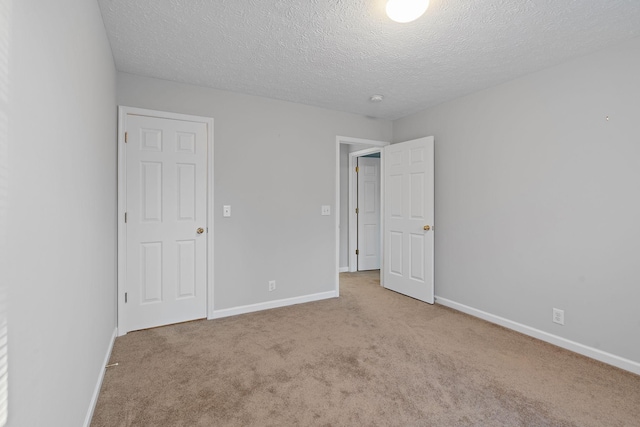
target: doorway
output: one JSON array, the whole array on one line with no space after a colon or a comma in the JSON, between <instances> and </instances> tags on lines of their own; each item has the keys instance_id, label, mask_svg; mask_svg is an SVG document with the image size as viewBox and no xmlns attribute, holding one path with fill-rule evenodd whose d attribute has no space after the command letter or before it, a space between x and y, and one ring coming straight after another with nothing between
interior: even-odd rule
<instances>
[{"instance_id":1,"label":"doorway","mask_svg":"<svg viewBox=\"0 0 640 427\"><path fill-rule=\"evenodd\" d=\"M346 162L346 158L357 158L361 156L350 154L366 147L372 152L363 155L380 152L381 188L380 201L382 216L380 285L386 288L429 303L434 304L434 140L432 136L398 143L391 146L388 142L366 140L337 136L336 141L336 205L338 214L335 221L336 239L336 259L335 278L336 294L339 295L339 272L357 271L357 263L352 263L352 254L356 254L352 240L345 237L353 222L354 206L343 209L347 191L353 193L353 183L345 184L344 176L350 177L354 164Z\"/></svg>"},{"instance_id":2,"label":"doorway","mask_svg":"<svg viewBox=\"0 0 640 427\"><path fill-rule=\"evenodd\" d=\"M357 193L354 190L354 179L351 172L355 167L355 163L350 164L350 154L367 150L371 151L360 153L363 155L376 153L381 153L382 148L390 144L391 142L350 137L336 136L336 167L335 190L336 197L335 234L336 243L335 262L335 287L337 295L339 295L339 273L351 271L352 259L355 254L356 243L352 242L357 234L350 231L350 224L356 224L355 215L355 203L352 202L353 206L349 207L349 199L353 199ZM381 155L380 161L381 171L384 160ZM353 262L353 271L357 271L357 265ZM380 198L381 207L384 199L381 193ZM381 247L381 258L383 248Z\"/></svg>"},{"instance_id":3,"label":"doorway","mask_svg":"<svg viewBox=\"0 0 640 427\"><path fill-rule=\"evenodd\" d=\"M381 148L375 147L349 153L349 220L348 224L349 232L349 272L379 270L381 265L382 231L381 198L382 194L381 183Z\"/></svg>"}]
</instances>

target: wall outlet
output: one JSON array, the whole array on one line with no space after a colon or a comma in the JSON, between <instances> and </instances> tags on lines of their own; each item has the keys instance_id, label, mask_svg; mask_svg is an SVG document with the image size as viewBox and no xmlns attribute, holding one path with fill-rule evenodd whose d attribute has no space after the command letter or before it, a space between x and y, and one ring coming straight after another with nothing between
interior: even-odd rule
<instances>
[{"instance_id":1,"label":"wall outlet","mask_svg":"<svg viewBox=\"0 0 640 427\"><path fill-rule=\"evenodd\" d=\"M562 325L564 325L564 310L553 308L553 312L552 319L553 322Z\"/></svg>"},{"instance_id":2,"label":"wall outlet","mask_svg":"<svg viewBox=\"0 0 640 427\"><path fill-rule=\"evenodd\" d=\"M329 205L322 205L321 208L321 214L322 216L326 216L331 215L331 206Z\"/></svg>"},{"instance_id":3,"label":"wall outlet","mask_svg":"<svg viewBox=\"0 0 640 427\"><path fill-rule=\"evenodd\" d=\"M276 288L276 281L274 280L270 280L268 283L268 289L270 292L275 290Z\"/></svg>"}]
</instances>

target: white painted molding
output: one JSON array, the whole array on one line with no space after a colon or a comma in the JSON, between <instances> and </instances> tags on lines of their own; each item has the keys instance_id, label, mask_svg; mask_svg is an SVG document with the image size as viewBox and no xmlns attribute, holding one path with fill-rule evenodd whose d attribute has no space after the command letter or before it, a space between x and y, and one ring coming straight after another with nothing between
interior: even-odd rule
<instances>
[{"instance_id":1,"label":"white painted molding","mask_svg":"<svg viewBox=\"0 0 640 427\"><path fill-rule=\"evenodd\" d=\"M340 143L349 144L364 144L372 146L382 147L390 144L390 142L386 141L374 140L359 138L343 136L337 136L336 139L339 146Z\"/></svg>"},{"instance_id":2,"label":"white painted molding","mask_svg":"<svg viewBox=\"0 0 640 427\"><path fill-rule=\"evenodd\" d=\"M348 272L350 271L350 267L346 266L348 267L340 267L339 270L340 273Z\"/></svg>"},{"instance_id":3,"label":"white painted molding","mask_svg":"<svg viewBox=\"0 0 640 427\"><path fill-rule=\"evenodd\" d=\"M543 341L613 366L640 375L640 363L591 347L564 338L511 320L485 312L463 304L444 298L436 296L436 303L456 310L504 327Z\"/></svg>"},{"instance_id":4,"label":"white painted molding","mask_svg":"<svg viewBox=\"0 0 640 427\"><path fill-rule=\"evenodd\" d=\"M350 152L349 155L351 157L360 157L372 154L378 153L382 153L384 146L377 146L379 147L375 147L367 148L362 150Z\"/></svg>"},{"instance_id":5,"label":"white painted molding","mask_svg":"<svg viewBox=\"0 0 640 427\"><path fill-rule=\"evenodd\" d=\"M214 232L214 205L214 188L215 190L214 181L214 119L210 118L207 122L207 151L208 155L207 174L208 181L207 196L207 289L207 313L212 313L214 309L214 292L215 288L214 277L215 260L214 251L214 238L216 235Z\"/></svg>"},{"instance_id":6,"label":"white painted molding","mask_svg":"<svg viewBox=\"0 0 640 427\"><path fill-rule=\"evenodd\" d=\"M337 297L336 291L328 291L309 295L278 300L242 306L226 309L218 310L214 310L212 316L209 317L210 320L254 312L293 305L327 299Z\"/></svg>"},{"instance_id":7,"label":"white painted molding","mask_svg":"<svg viewBox=\"0 0 640 427\"><path fill-rule=\"evenodd\" d=\"M347 234L348 244L347 248L348 252L348 271L353 272L357 272L357 262L358 260L354 250L357 248L357 217L355 214L355 206L357 202L357 175L355 169L356 158L349 154L348 157L348 175L347 179L348 183L348 206L347 204L348 215Z\"/></svg>"},{"instance_id":8,"label":"white painted molding","mask_svg":"<svg viewBox=\"0 0 640 427\"><path fill-rule=\"evenodd\" d=\"M126 177L125 170L126 166L125 161L126 157L125 148L125 135L124 135L126 123L127 107L118 106L118 126L117 141L118 149L117 172L118 176L117 183L118 187L117 194L117 275L117 328L122 334L126 333L124 326L124 313L122 307L124 303L123 290L125 286L126 272L124 268L126 260L126 229L124 220L124 216L126 209Z\"/></svg>"},{"instance_id":9,"label":"white painted molding","mask_svg":"<svg viewBox=\"0 0 640 427\"><path fill-rule=\"evenodd\" d=\"M103 381L107 365L111 356L115 340L118 335L118 331L116 327L113 333L106 353L105 358L100 368L96 385L90 403L85 419L83 426L86 427L90 427L90 426L97 402Z\"/></svg>"}]
</instances>

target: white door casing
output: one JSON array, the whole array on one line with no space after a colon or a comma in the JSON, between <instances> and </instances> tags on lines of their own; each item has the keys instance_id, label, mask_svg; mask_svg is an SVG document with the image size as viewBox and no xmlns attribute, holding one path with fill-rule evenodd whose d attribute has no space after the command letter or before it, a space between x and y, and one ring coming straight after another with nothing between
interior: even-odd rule
<instances>
[{"instance_id":1,"label":"white door casing","mask_svg":"<svg viewBox=\"0 0 640 427\"><path fill-rule=\"evenodd\" d=\"M348 222L347 220L348 236L348 271L353 272L358 271L358 262L355 250L358 246L358 222L356 213L358 193L357 189L358 185L358 177L356 171L358 158L369 155L379 153L381 183L380 184L380 225L380 243L379 247L380 253L380 262L382 263L382 254L383 250L382 239L382 225L383 221L382 212L382 208L384 204L384 195L382 190L384 186L382 173L384 161L383 158L382 147L390 144L385 142L380 142L379 145L361 150L350 152L348 161L349 165L348 182L348 210Z\"/></svg>"},{"instance_id":2,"label":"white door casing","mask_svg":"<svg viewBox=\"0 0 640 427\"><path fill-rule=\"evenodd\" d=\"M380 199L380 158L358 157L358 210L357 214L358 224L358 255L357 253L359 271L380 269L380 218L381 214Z\"/></svg>"},{"instance_id":3,"label":"white door casing","mask_svg":"<svg viewBox=\"0 0 640 427\"><path fill-rule=\"evenodd\" d=\"M335 247L334 270L334 283L336 295L340 295L340 282L339 278L340 268L340 253L341 249L340 242L340 233L341 227L347 228L349 236L348 240L349 250L349 271L355 271L356 267L355 259L353 256L354 252L350 250L356 245L356 233L350 225L356 221L352 217L354 214L354 209L348 209L348 224L341 224L341 215L335 215L334 224ZM379 148L389 145L389 142L336 135L335 158L335 172L334 189L336 212L341 212L341 193L340 189L341 179L341 152L340 148L342 144L353 145L355 144ZM352 206L355 196L352 181L354 178L352 173L348 173L349 187L348 193L349 207L355 207L355 202ZM353 153L349 153L349 168L351 171L355 167ZM381 205L384 206L384 193L381 196ZM381 164L384 165L384 161L381 157ZM382 245L381 249L384 250Z\"/></svg>"},{"instance_id":4,"label":"white door casing","mask_svg":"<svg viewBox=\"0 0 640 427\"><path fill-rule=\"evenodd\" d=\"M434 137L426 137L384 147L384 254L383 283L386 288L432 304L434 303L434 264L433 260L434 246Z\"/></svg>"},{"instance_id":5,"label":"white door casing","mask_svg":"<svg viewBox=\"0 0 640 427\"><path fill-rule=\"evenodd\" d=\"M124 256L119 258L125 264L119 291L125 297L120 299L119 333L207 317L207 174L208 124L201 122L127 113L124 117L126 141L124 150L124 192L124 209L126 213Z\"/></svg>"}]
</instances>

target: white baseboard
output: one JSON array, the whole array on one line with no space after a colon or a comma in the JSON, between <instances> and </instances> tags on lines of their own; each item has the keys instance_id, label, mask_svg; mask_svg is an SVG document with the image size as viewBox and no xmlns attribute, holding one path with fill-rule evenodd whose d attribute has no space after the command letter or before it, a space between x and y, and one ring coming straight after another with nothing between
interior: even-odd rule
<instances>
[{"instance_id":1,"label":"white baseboard","mask_svg":"<svg viewBox=\"0 0 640 427\"><path fill-rule=\"evenodd\" d=\"M109 361L112 351L115 340L117 336L117 326L113 333L103 362L98 376L97 382L84 423L84 427L90 427L91 422L97 402L104 377L105 372L105 368Z\"/></svg>"},{"instance_id":2,"label":"white baseboard","mask_svg":"<svg viewBox=\"0 0 640 427\"><path fill-rule=\"evenodd\" d=\"M281 307L315 301L337 297L337 293L334 289L334 291L323 292L309 295L278 300L242 306L226 309L218 310L214 310L212 315L207 318L214 319L232 316Z\"/></svg>"},{"instance_id":3,"label":"white baseboard","mask_svg":"<svg viewBox=\"0 0 640 427\"><path fill-rule=\"evenodd\" d=\"M436 296L436 303L465 313L518 332L541 340L574 352L602 362L631 372L640 375L640 363L591 347L578 343L544 331L498 316L474 308L457 302Z\"/></svg>"},{"instance_id":4,"label":"white baseboard","mask_svg":"<svg viewBox=\"0 0 640 427\"><path fill-rule=\"evenodd\" d=\"M348 267L340 267L339 270L340 273L349 272L350 270L351 269L347 266Z\"/></svg>"}]
</instances>

